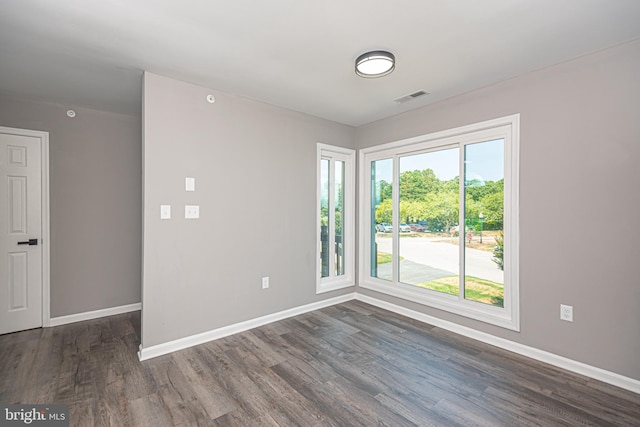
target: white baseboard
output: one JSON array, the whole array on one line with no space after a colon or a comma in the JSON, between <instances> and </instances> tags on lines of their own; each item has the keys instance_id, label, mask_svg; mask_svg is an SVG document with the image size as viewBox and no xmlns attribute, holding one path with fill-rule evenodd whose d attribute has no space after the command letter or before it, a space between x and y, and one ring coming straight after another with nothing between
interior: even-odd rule
<instances>
[{"instance_id":1,"label":"white baseboard","mask_svg":"<svg viewBox=\"0 0 640 427\"><path fill-rule=\"evenodd\" d=\"M51 327L89 320L120 314L141 310L141 302L132 304L114 307L92 311L50 318L46 326Z\"/></svg>"},{"instance_id":2,"label":"white baseboard","mask_svg":"<svg viewBox=\"0 0 640 427\"><path fill-rule=\"evenodd\" d=\"M355 299L355 293L348 294L290 309L223 327L172 341L144 348L141 345L138 354L139 359L142 361L170 353L238 333L242 332L277 321L323 308Z\"/></svg>"},{"instance_id":3,"label":"white baseboard","mask_svg":"<svg viewBox=\"0 0 640 427\"><path fill-rule=\"evenodd\" d=\"M640 394L640 381L539 349L505 339L448 321L365 295L356 292L290 309L187 337L145 348L141 346L137 356L142 361L208 342L280 320L355 299L455 333L564 369ZM86 320L91 317L87 317L79 320Z\"/></svg>"},{"instance_id":4,"label":"white baseboard","mask_svg":"<svg viewBox=\"0 0 640 427\"><path fill-rule=\"evenodd\" d=\"M422 313L366 295L355 293L355 299L434 326L513 352L573 372L640 394L640 381L580 362L532 347L501 338Z\"/></svg>"}]
</instances>

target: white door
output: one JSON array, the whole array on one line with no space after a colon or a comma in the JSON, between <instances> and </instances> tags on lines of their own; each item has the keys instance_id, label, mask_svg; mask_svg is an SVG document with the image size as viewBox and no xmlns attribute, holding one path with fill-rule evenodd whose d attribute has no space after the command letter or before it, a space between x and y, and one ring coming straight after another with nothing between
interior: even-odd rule
<instances>
[{"instance_id":1,"label":"white door","mask_svg":"<svg viewBox=\"0 0 640 427\"><path fill-rule=\"evenodd\" d=\"M43 326L42 306L43 296L42 282L43 254L41 242L42 238L42 151L41 138L26 130L22 135L18 129L0 128L0 334Z\"/></svg>"}]
</instances>

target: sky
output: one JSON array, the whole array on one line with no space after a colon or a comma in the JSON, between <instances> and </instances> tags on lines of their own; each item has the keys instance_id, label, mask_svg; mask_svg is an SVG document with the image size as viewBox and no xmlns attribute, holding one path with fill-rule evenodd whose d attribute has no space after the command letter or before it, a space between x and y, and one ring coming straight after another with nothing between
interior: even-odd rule
<instances>
[{"instance_id":1,"label":"sky","mask_svg":"<svg viewBox=\"0 0 640 427\"><path fill-rule=\"evenodd\" d=\"M476 179L487 181L496 181L504 178L504 143L503 139L466 145L465 162L467 180ZM400 157L400 172L427 169L432 169L439 180L450 180L459 175L459 148L449 149ZM376 161L376 181L383 180L392 182L392 160Z\"/></svg>"}]
</instances>

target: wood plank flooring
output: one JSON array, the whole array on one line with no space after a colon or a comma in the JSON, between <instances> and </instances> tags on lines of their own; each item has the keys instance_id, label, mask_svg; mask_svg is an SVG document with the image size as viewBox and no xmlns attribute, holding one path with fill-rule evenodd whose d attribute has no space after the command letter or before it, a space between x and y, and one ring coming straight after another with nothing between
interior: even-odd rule
<instances>
[{"instance_id":1,"label":"wood plank flooring","mask_svg":"<svg viewBox=\"0 0 640 427\"><path fill-rule=\"evenodd\" d=\"M640 426L640 395L546 365L357 301L353 301L284 320L202 345L143 362L137 360L140 324L139 312L51 328L33 330L0 336L0 403L69 403L71 425L86 426L499 426Z\"/></svg>"}]
</instances>

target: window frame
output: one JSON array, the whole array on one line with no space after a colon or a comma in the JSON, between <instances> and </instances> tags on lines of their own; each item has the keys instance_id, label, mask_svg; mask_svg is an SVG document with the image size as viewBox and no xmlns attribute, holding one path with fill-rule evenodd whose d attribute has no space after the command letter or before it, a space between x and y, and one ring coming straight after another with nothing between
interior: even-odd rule
<instances>
[{"instance_id":1,"label":"window frame","mask_svg":"<svg viewBox=\"0 0 640 427\"><path fill-rule=\"evenodd\" d=\"M356 222L355 217L356 213L355 204L355 182L356 178L355 167L356 151L352 149L330 145L322 143L317 143L317 155L316 165L317 169L316 200L316 293L318 294L353 286L355 285ZM343 206L343 240L344 274L336 276L332 262L328 277L321 277L322 271L321 252L322 244L320 232L321 228L321 163L323 159L330 159L329 176L329 211L333 212L335 204L334 184L335 170L333 165L335 161L344 161ZM335 221L329 220L329 234L330 261L335 258Z\"/></svg>"},{"instance_id":2,"label":"window frame","mask_svg":"<svg viewBox=\"0 0 640 427\"><path fill-rule=\"evenodd\" d=\"M519 127L520 114L504 117L362 149L359 153L359 219L359 277L358 286L410 301L516 331L520 331L519 308ZM466 144L492 140L504 137L504 227L505 241L504 264L504 307L498 307L466 299L461 295L450 295L401 283L398 279L399 222L399 157L458 146L463 154ZM371 161L393 158L393 181L392 185L393 199L393 280L389 281L371 276L372 225L371 220ZM461 180L464 174L464 167L462 154L459 169ZM464 198L460 198L461 213L463 209ZM464 248L461 244L461 261Z\"/></svg>"}]
</instances>

